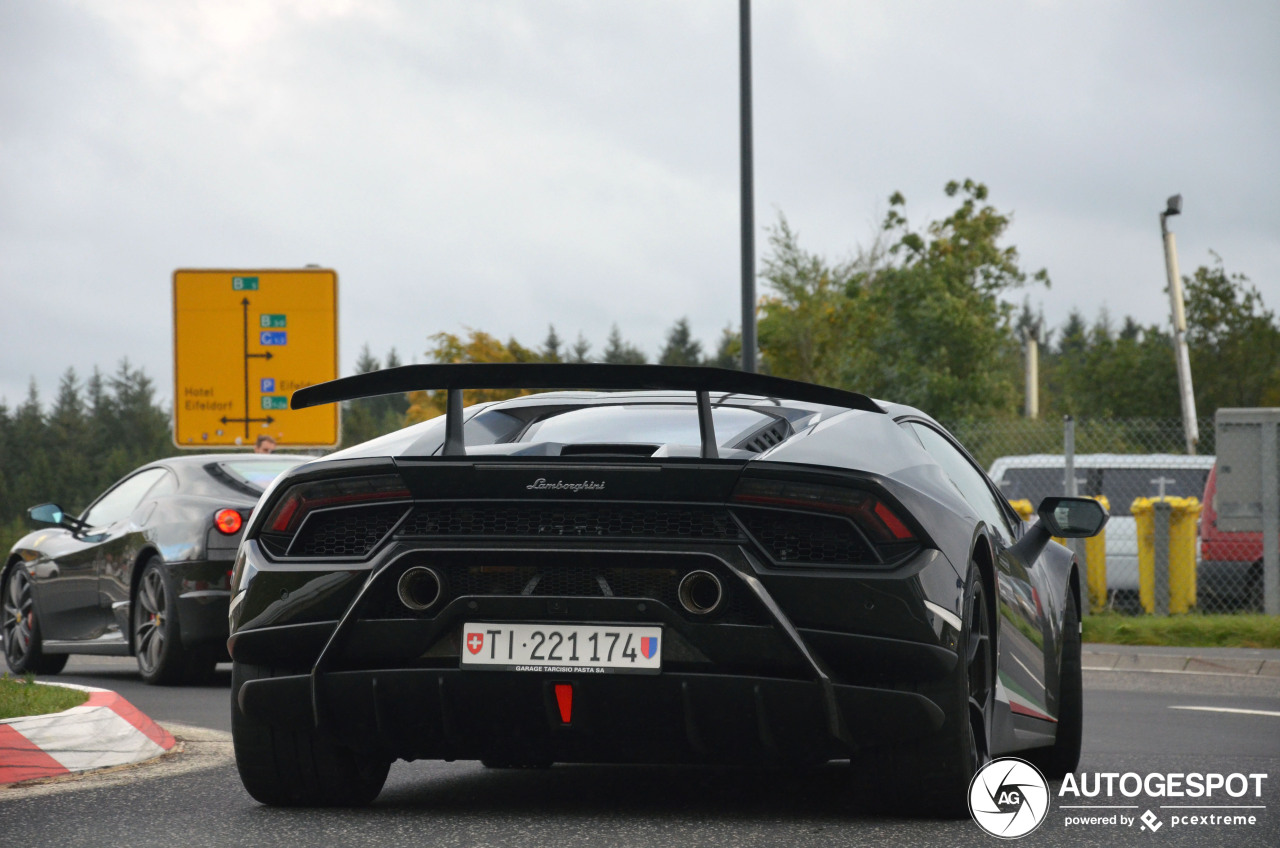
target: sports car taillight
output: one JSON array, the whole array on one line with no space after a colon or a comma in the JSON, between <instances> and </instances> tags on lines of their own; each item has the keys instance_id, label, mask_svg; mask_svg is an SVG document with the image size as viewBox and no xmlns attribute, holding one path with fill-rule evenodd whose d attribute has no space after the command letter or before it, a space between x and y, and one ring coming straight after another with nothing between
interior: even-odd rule
<instances>
[{"instance_id":1,"label":"sports car taillight","mask_svg":"<svg viewBox=\"0 0 1280 848\"><path fill-rule=\"evenodd\" d=\"M863 489L799 481L746 477L738 483L731 500L733 504L760 509L737 510L740 520L775 561L781 564L837 565L877 565L892 561L919 547L917 535L891 506L873 492ZM804 514L827 514L825 519L818 515L805 519Z\"/></svg>"},{"instance_id":2,"label":"sports car taillight","mask_svg":"<svg viewBox=\"0 0 1280 848\"><path fill-rule=\"evenodd\" d=\"M315 510L375 503L379 501L408 499L411 495L401 479L395 475L329 480L298 484L290 488L276 506L264 525L269 532L283 534L292 533L299 527L307 514Z\"/></svg>"},{"instance_id":3,"label":"sports car taillight","mask_svg":"<svg viewBox=\"0 0 1280 848\"><path fill-rule=\"evenodd\" d=\"M243 524L243 519L240 513L236 509L226 508L217 512L214 518L214 523L217 529L222 533L226 535L233 535L239 532Z\"/></svg>"}]
</instances>

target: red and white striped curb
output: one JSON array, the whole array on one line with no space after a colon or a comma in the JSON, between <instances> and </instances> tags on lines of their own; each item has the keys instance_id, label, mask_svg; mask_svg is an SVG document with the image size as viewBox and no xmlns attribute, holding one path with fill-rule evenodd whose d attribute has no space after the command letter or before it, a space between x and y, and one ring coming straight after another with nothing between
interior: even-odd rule
<instances>
[{"instance_id":1,"label":"red and white striped curb","mask_svg":"<svg viewBox=\"0 0 1280 848\"><path fill-rule=\"evenodd\" d=\"M117 693L109 690L69 684L55 684L89 692L90 696L83 705L57 713L0 720L0 785L140 762L157 757L174 748L176 739Z\"/></svg>"}]
</instances>

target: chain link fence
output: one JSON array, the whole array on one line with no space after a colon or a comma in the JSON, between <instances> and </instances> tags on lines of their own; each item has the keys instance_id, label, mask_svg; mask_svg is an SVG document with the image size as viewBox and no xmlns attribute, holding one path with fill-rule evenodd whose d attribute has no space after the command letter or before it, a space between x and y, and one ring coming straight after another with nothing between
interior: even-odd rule
<instances>
[{"instance_id":1,"label":"chain link fence","mask_svg":"<svg viewBox=\"0 0 1280 848\"><path fill-rule=\"evenodd\" d=\"M1262 569L1262 533L1220 532L1215 523L1214 420L1200 420L1199 455L1187 456L1181 420L1139 419L1024 420L958 422L948 427L965 444L1016 508L1028 515L1045 496L1068 494L1105 498L1111 515L1102 539L1090 544L1075 542L1077 553L1088 569L1093 612L1108 609L1130 613L1196 611L1217 613L1260 612L1263 608Z\"/></svg>"}]
</instances>

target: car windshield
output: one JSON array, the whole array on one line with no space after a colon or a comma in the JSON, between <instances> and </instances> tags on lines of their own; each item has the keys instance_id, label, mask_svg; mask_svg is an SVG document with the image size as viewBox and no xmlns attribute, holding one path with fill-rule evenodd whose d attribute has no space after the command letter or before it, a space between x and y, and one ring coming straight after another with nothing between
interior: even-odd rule
<instances>
[{"instance_id":1,"label":"car windshield","mask_svg":"<svg viewBox=\"0 0 1280 848\"><path fill-rule=\"evenodd\" d=\"M217 463L217 467L232 479L254 488L261 492L277 477L286 470L300 463L298 459L281 457L276 459L250 460L234 460Z\"/></svg>"},{"instance_id":2,"label":"car windshield","mask_svg":"<svg viewBox=\"0 0 1280 848\"><path fill-rule=\"evenodd\" d=\"M551 442L565 444L600 443L623 444L666 444L697 445L701 443L696 407L688 405L637 404L580 408L556 415L533 424L520 440L526 442ZM752 410L734 407L717 407L713 413L717 444L722 447L734 444L769 421L769 416Z\"/></svg>"}]
</instances>

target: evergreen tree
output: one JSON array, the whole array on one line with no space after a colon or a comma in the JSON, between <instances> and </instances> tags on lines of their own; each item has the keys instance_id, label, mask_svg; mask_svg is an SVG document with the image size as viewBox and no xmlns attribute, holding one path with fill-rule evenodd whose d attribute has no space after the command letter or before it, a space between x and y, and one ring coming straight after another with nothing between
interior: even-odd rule
<instances>
[{"instance_id":1,"label":"evergreen tree","mask_svg":"<svg viewBox=\"0 0 1280 848\"><path fill-rule=\"evenodd\" d=\"M702 348L701 343L693 339L687 318L683 317L676 321L667 334L665 345L659 357L659 364L667 365L692 366L702 364Z\"/></svg>"},{"instance_id":2,"label":"evergreen tree","mask_svg":"<svg viewBox=\"0 0 1280 848\"><path fill-rule=\"evenodd\" d=\"M581 332L580 332L571 350L569 361L575 363L587 363L591 361L590 356L590 344Z\"/></svg>"},{"instance_id":3,"label":"evergreen tree","mask_svg":"<svg viewBox=\"0 0 1280 848\"><path fill-rule=\"evenodd\" d=\"M624 340L616 323L612 327L603 356L603 362L610 364L645 364L648 360L640 349Z\"/></svg>"},{"instance_id":4,"label":"evergreen tree","mask_svg":"<svg viewBox=\"0 0 1280 848\"><path fill-rule=\"evenodd\" d=\"M741 335L733 330L731 326L726 326L722 333L715 355L707 360L705 364L726 369L741 370Z\"/></svg>"},{"instance_id":5,"label":"evergreen tree","mask_svg":"<svg viewBox=\"0 0 1280 848\"><path fill-rule=\"evenodd\" d=\"M548 335L544 341L541 352L541 356L543 361L551 363L558 363L563 361L561 352L562 344L561 340L557 334L554 325L549 325Z\"/></svg>"}]
</instances>

